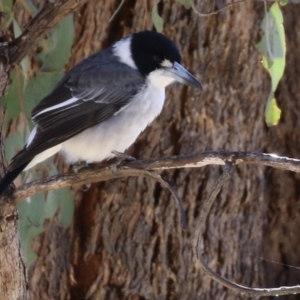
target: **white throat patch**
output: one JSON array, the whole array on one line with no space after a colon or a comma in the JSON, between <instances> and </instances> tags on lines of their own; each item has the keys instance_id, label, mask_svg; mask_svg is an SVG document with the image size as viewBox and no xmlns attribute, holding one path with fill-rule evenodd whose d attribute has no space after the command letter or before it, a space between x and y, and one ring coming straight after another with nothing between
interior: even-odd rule
<instances>
[{"instance_id":1,"label":"white throat patch","mask_svg":"<svg viewBox=\"0 0 300 300\"><path fill-rule=\"evenodd\" d=\"M135 63L132 58L130 46L131 46L131 41L132 37L130 36L126 38L121 40L114 45L113 47L113 51L116 56L119 57L120 62L126 64L132 68L137 69L137 67Z\"/></svg>"},{"instance_id":2,"label":"white throat patch","mask_svg":"<svg viewBox=\"0 0 300 300\"><path fill-rule=\"evenodd\" d=\"M163 89L176 81L174 78L164 75L164 70L162 69L157 69L149 74L147 77L148 81L157 88L159 89Z\"/></svg>"}]
</instances>

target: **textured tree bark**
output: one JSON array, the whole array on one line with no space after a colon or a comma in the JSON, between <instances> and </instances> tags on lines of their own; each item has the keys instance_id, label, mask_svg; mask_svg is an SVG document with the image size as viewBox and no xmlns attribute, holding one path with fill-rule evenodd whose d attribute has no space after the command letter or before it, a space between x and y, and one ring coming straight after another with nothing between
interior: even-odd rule
<instances>
[{"instance_id":1,"label":"textured tree bark","mask_svg":"<svg viewBox=\"0 0 300 300\"><path fill-rule=\"evenodd\" d=\"M28 272L31 299L243 299L243 297L215 283L195 267L192 245L192 238L203 200L209 193L221 172L221 167L207 167L200 170L186 170L164 171L163 176L177 184L179 193L184 201L189 228L185 233L181 230L178 210L169 192L151 180L138 178L120 179L105 183L94 184L88 192L76 194L76 212L72 227L68 229L60 228L54 218L47 224L45 233L36 240L34 246L38 254L38 259ZM283 111L282 121L277 128L266 128L263 115L270 84L267 74L260 65L260 56L255 47L260 35L259 25L263 16L263 3L245 2L209 18L200 18L177 2L172 0L160 3L160 12L165 22L164 33L174 40L182 51L184 65L198 78L202 79L204 91L200 91L178 85L168 88L167 99L162 115L144 132L127 153L137 157L157 157L169 155L188 154L209 150L266 151L299 158L299 131L297 127L300 111L298 84L299 65L297 52L292 49L299 49L299 31L300 19L292 3L284 8L288 48L287 70L278 92L279 104ZM221 274L241 284L252 286L272 286L297 284L300 278L298 270L260 259L264 258L291 265L300 265L299 247L297 237L299 226L299 175L275 170L247 166L236 168L228 185L224 187L216 205L212 209L207 225L205 248L210 265ZM76 39L71 60L68 67L131 32L153 28L150 16L152 4L148 1L126 1L112 22L107 22L120 2L91 0L76 15ZM198 10L210 10L209 6L196 0ZM298 299L290 295L289 299Z\"/></svg>"},{"instance_id":2,"label":"textured tree bark","mask_svg":"<svg viewBox=\"0 0 300 300\"><path fill-rule=\"evenodd\" d=\"M9 299L24 300L28 298L27 281L27 273L20 251L20 243L17 220L17 212L14 203L0 201L0 299ZM0 154L0 160L2 163L0 166L0 176L3 177L6 167L3 147L1 147ZM0 108L0 124L2 124L4 114L2 108ZM3 144L3 137L0 131L0 143Z\"/></svg>"}]
</instances>

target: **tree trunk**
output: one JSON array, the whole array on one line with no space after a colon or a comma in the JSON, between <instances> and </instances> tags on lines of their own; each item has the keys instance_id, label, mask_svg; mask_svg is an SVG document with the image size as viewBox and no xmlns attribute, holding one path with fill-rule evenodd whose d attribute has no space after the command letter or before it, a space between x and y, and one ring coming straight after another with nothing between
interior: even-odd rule
<instances>
[{"instance_id":1,"label":"tree trunk","mask_svg":"<svg viewBox=\"0 0 300 300\"><path fill-rule=\"evenodd\" d=\"M133 178L123 179L93 185L88 192L76 192L76 211L71 229L64 229L58 226L55 218L47 224L45 233L36 240L34 246L39 257L29 272L30 299L244 299L244 297L217 284L195 267L192 240L203 201L208 195L222 172L222 168L209 166L202 169L166 171L162 173L163 177L175 183L179 194L183 199L188 221L188 231L181 231L180 217L174 200L168 191L150 179ZM207 150L228 150L270 152L293 157L299 157L299 131L297 127L300 111L298 84L299 64L298 60L299 38L300 18L292 3L284 8L285 25L287 36L287 66L285 75L280 85L277 96L282 112L282 120L277 127L267 128L264 122L264 111L270 88L270 81L260 62L261 58L255 46L261 35L259 26L264 14L263 3L250 1L233 6L216 15L200 18L191 10L186 10L178 1L172 0L159 3L159 11L164 21L164 33L176 42L183 55L183 65L203 82L204 91L177 85L168 88L165 106L161 115L139 138L137 142L129 149L128 154L141 158L197 153ZM272 287L299 283L300 277L298 270L264 260L262 258L290 265L300 265L299 248L297 238L299 226L299 175L260 167L247 166L235 168L228 184L223 189L211 211L205 236L206 257L212 268L222 275L240 284L256 287ZM118 6L120 1L105 1L91 0L76 13L76 30L77 34L68 68L72 67L77 62L129 33L152 28L150 1L126 1L110 24L109 19ZM198 10L207 11L211 9L209 5L196 0ZM298 299L295 295L287 299Z\"/></svg>"}]
</instances>

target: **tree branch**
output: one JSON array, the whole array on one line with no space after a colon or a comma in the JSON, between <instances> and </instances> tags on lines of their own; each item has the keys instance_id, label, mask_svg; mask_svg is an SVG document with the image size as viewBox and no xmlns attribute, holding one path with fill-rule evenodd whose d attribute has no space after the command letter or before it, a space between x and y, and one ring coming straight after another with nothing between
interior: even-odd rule
<instances>
[{"instance_id":1,"label":"tree branch","mask_svg":"<svg viewBox=\"0 0 300 300\"><path fill-rule=\"evenodd\" d=\"M300 160L269 154L249 152L209 151L197 154L184 156L177 156L155 159L147 159L130 161L126 161L117 166L115 175L111 170L110 165L83 168L76 173L72 172L56 175L29 183L22 186L11 193L3 195L0 199L12 200L16 203L23 199L34 195L41 192L44 192L74 185L81 185L89 183L111 180L117 178L134 176L151 177L148 172L180 168L198 168L210 165L225 165L227 161L235 165L242 164L249 164L273 167L273 168L296 172L300 172Z\"/></svg>"},{"instance_id":2,"label":"tree branch","mask_svg":"<svg viewBox=\"0 0 300 300\"><path fill-rule=\"evenodd\" d=\"M8 51L9 63L12 65L18 64L22 59L25 55L29 54L41 39L47 34L49 30L56 26L59 22L69 14L86 2L88 0L59 0L52 3L47 4L44 8L40 10L36 16L28 23L23 32L20 36L8 44Z\"/></svg>"},{"instance_id":3,"label":"tree branch","mask_svg":"<svg viewBox=\"0 0 300 300\"><path fill-rule=\"evenodd\" d=\"M146 159L142 160L126 161L116 166L114 173L110 165L83 168L76 173L72 172L57 175L44 179L35 181L24 185L11 192L9 192L0 197L0 201L10 201L16 204L22 199L32 196L38 193L79 184L81 185L93 182L104 181L117 178L132 176L136 177L140 176L150 178L159 182L173 194L179 207L181 218L181 224L184 230L186 227L186 222L185 215L181 199L170 183L165 180L158 174L154 172L168 169L185 168L198 168L210 165L226 165L225 172L217 183L208 199L204 202L204 206L201 211L198 228L196 234L194 249L198 258L198 262L201 268L215 280L231 289L238 291L249 296L278 295L285 295L295 293L300 293L300 286L286 287L281 287L273 289L265 289L251 288L239 285L227 279L220 276L210 269L203 258L200 249L200 245L203 245L201 238L202 233L204 232L206 220L211 207L224 182L228 179L232 165L244 164L248 164L272 167L278 169L296 172L300 172L300 160L269 154L249 152L209 151L197 154L184 156L177 156L155 159Z\"/></svg>"}]
</instances>

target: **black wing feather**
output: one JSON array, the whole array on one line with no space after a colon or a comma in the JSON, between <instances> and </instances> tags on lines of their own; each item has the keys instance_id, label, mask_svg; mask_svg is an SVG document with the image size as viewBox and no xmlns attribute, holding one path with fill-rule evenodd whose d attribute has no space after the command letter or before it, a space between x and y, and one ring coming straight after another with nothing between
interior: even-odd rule
<instances>
[{"instance_id":1,"label":"black wing feather","mask_svg":"<svg viewBox=\"0 0 300 300\"><path fill-rule=\"evenodd\" d=\"M38 154L67 140L88 128L105 121L129 103L134 96L138 93L145 80L138 71L124 64L120 64L110 51L104 51L85 60L70 71L59 83L52 93L45 97L32 111L32 118L37 127L37 132L32 142L14 157L9 169L12 170L31 160ZM47 111L46 110L56 105L59 105L74 97L77 98L76 102Z\"/></svg>"}]
</instances>

